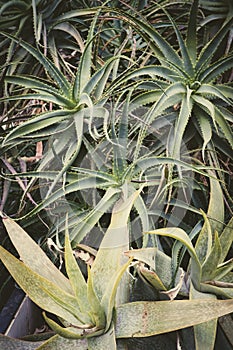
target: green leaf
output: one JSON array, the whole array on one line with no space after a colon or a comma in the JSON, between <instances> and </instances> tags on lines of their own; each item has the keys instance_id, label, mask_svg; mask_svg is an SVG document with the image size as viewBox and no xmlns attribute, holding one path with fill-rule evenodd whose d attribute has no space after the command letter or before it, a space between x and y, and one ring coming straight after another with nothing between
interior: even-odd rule
<instances>
[{"instance_id":1,"label":"green leaf","mask_svg":"<svg viewBox=\"0 0 233 350\"><path fill-rule=\"evenodd\" d=\"M199 261L196 252L192 243L189 237L185 232L184 230L179 228L173 227L166 227L168 228L163 228L151 231L145 232L147 234L153 234L170 237L180 241L181 242L186 246L189 251L190 254L195 261L199 264Z\"/></svg>"},{"instance_id":2,"label":"green leaf","mask_svg":"<svg viewBox=\"0 0 233 350\"><path fill-rule=\"evenodd\" d=\"M171 151L171 156L176 159L180 159L181 144L182 146L183 136L190 117L191 115L193 105L193 101L191 97L192 91L187 86L187 90L182 100L179 116L176 123L172 142Z\"/></svg>"},{"instance_id":3,"label":"green leaf","mask_svg":"<svg viewBox=\"0 0 233 350\"><path fill-rule=\"evenodd\" d=\"M197 120L200 128L203 139L204 140L202 148L202 156L203 160L205 159L205 155L204 152L207 145L210 141L212 137L212 126L208 118L205 114L203 110L200 108L198 108L196 115Z\"/></svg>"},{"instance_id":4,"label":"green leaf","mask_svg":"<svg viewBox=\"0 0 233 350\"><path fill-rule=\"evenodd\" d=\"M87 350L87 341L84 337L84 339L67 339L58 335L56 335L54 336L45 342L39 347L35 350L53 350L58 349L73 350L76 348L80 350Z\"/></svg>"},{"instance_id":5,"label":"green leaf","mask_svg":"<svg viewBox=\"0 0 233 350\"><path fill-rule=\"evenodd\" d=\"M202 267L202 276L201 280L204 281L215 279L217 267L218 266L222 251L221 248L219 237L217 232L215 232L215 234L213 238L213 243L212 248Z\"/></svg>"},{"instance_id":6,"label":"green leaf","mask_svg":"<svg viewBox=\"0 0 233 350\"><path fill-rule=\"evenodd\" d=\"M224 113L218 108L216 108L215 118L217 123L220 127L223 133L223 134L230 145L232 149L233 147L233 133L231 128L225 117Z\"/></svg>"},{"instance_id":7,"label":"green leaf","mask_svg":"<svg viewBox=\"0 0 233 350\"><path fill-rule=\"evenodd\" d=\"M26 42L19 39L9 34L2 32L0 33L15 42L21 46L34 57L35 57L54 80L60 88L60 89L64 91L65 95L69 96L70 90L70 85L67 79L55 65L45 56L37 49L32 46Z\"/></svg>"},{"instance_id":8,"label":"green leaf","mask_svg":"<svg viewBox=\"0 0 233 350\"><path fill-rule=\"evenodd\" d=\"M141 190L135 191L132 195L127 198L121 198L114 206L112 212L111 221L107 231L105 234L100 246L98 253L92 267L93 282L95 287L96 292L100 300L101 300L105 292L109 282L113 275L120 267L125 262L126 256L124 260L123 252L129 249L129 244L128 218L133 205Z\"/></svg>"},{"instance_id":9,"label":"green leaf","mask_svg":"<svg viewBox=\"0 0 233 350\"><path fill-rule=\"evenodd\" d=\"M86 215L78 220L76 225L72 231L70 233L70 238L72 242L72 245L75 245L79 243L85 236L94 226L103 215L103 214L107 212L118 199L120 190L117 188L108 183L105 183L106 187L109 187L106 191L104 195L101 199L96 205L94 209ZM97 177L93 177L93 181L94 179L96 182ZM97 187L97 185L95 182L95 187ZM93 188L94 186L93 187L89 187L89 188Z\"/></svg>"},{"instance_id":10,"label":"green leaf","mask_svg":"<svg viewBox=\"0 0 233 350\"><path fill-rule=\"evenodd\" d=\"M8 337L1 334L0 335L0 346L1 350L17 350L21 349L26 350L37 350L41 343L43 342L33 342L25 341Z\"/></svg>"},{"instance_id":11,"label":"green leaf","mask_svg":"<svg viewBox=\"0 0 233 350\"><path fill-rule=\"evenodd\" d=\"M206 46L204 46L199 56L196 68L197 71L201 72L208 66L210 61L218 48L223 39L232 26L233 20L232 16L231 19L227 21L213 38L208 42Z\"/></svg>"},{"instance_id":12,"label":"green leaf","mask_svg":"<svg viewBox=\"0 0 233 350\"><path fill-rule=\"evenodd\" d=\"M114 326L112 325L108 331L102 335L101 336L88 338L88 350L101 350L105 349L117 350L116 340L115 335Z\"/></svg>"},{"instance_id":13,"label":"green leaf","mask_svg":"<svg viewBox=\"0 0 233 350\"><path fill-rule=\"evenodd\" d=\"M72 293L72 289L69 281L55 266L52 262L42 250L39 246L19 225L13 220L5 216L2 221L5 227L12 242L19 254L22 261L32 269L36 273L41 276L50 281L60 288L69 293Z\"/></svg>"},{"instance_id":14,"label":"green leaf","mask_svg":"<svg viewBox=\"0 0 233 350\"><path fill-rule=\"evenodd\" d=\"M90 316L92 317L92 321L95 326L99 329L105 329L106 321L106 316L99 299L95 291L95 287L93 284L93 280L92 271L88 265L88 270L87 290L87 297L89 302L90 308ZM98 252L97 255L98 257Z\"/></svg>"},{"instance_id":15,"label":"green leaf","mask_svg":"<svg viewBox=\"0 0 233 350\"><path fill-rule=\"evenodd\" d=\"M233 300L223 300L202 299L198 300L175 300L171 301L143 302L136 302L124 304L117 307L116 312L116 317L115 330L117 338L138 337L146 337L163 333L165 333L192 326L201 323L210 321L227 314L233 312ZM138 314L138 318L134 316Z\"/></svg>"},{"instance_id":16,"label":"green leaf","mask_svg":"<svg viewBox=\"0 0 233 350\"><path fill-rule=\"evenodd\" d=\"M190 12L188 26L187 30L186 43L188 52L194 66L196 64L197 48L197 19L198 3L199 1L198 0L194 0L192 4L191 10Z\"/></svg>"},{"instance_id":17,"label":"green leaf","mask_svg":"<svg viewBox=\"0 0 233 350\"><path fill-rule=\"evenodd\" d=\"M114 274L113 275L108 284L105 292L101 300L101 305L105 311L106 317L106 321L105 330L108 330L112 321L112 317L113 309L115 305L115 301L116 297L117 289L120 283L122 277L126 270L129 266L133 259L129 259L129 261L125 264Z\"/></svg>"},{"instance_id":18,"label":"green leaf","mask_svg":"<svg viewBox=\"0 0 233 350\"><path fill-rule=\"evenodd\" d=\"M200 262L197 255L192 243L188 235L182 229L178 228L173 228L167 227L169 228L163 228L152 231L145 232L148 234L155 234L170 237L175 239L179 241L184 244L187 248L190 254L192 259L191 268L191 278L194 284L198 286L201 276L201 267Z\"/></svg>"},{"instance_id":19,"label":"green leaf","mask_svg":"<svg viewBox=\"0 0 233 350\"><path fill-rule=\"evenodd\" d=\"M6 76L6 81L12 84L15 84L26 87L38 93L42 94L41 96L43 97L43 93L47 93L48 95L47 96L51 95L51 101L56 104L67 108L74 108L76 104L75 102L70 99L69 100L69 96L65 96L63 92L55 88L47 83L47 82L37 78L29 76L19 76L16 75L12 76Z\"/></svg>"},{"instance_id":20,"label":"green leaf","mask_svg":"<svg viewBox=\"0 0 233 350\"><path fill-rule=\"evenodd\" d=\"M219 263L223 263L232 245L233 239L233 216L229 221L226 226L222 232L220 236L220 242L222 250L222 254L220 260L219 258Z\"/></svg>"},{"instance_id":21,"label":"green leaf","mask_svg":"<svg viewBox=\"0 0 233 350\"><path fill-rule=\"evenodd\" d=\"M43 318L44 316L45 321L48 325L55 333L64 338L72 339L72 340L76 339L80 339L83 338L83 334L84 330L80 328L74 327L71 326L71 324L67 327L63 327L52 319L48 317L44 312L43 314Z\"/></svg>"},{"instance_id":22,"label":"green leaf","mask_svg":"<svg viewBox=\"0 0 233 350\"><path fill-rule=\"evenodd\" d=\"M85 317L85 323L87 323L91 322L90 318L87 312L89 311L89 302L87 296L87 284L84 278L75 258L72 251L70 243L68 233L65 238L65 257L64 255L66 271L70 282L71 284L80 309L82 313L87 315L87 317Z\"/></svg>"},{"instance_id":23,"label":"green leaf","mask_svg":"<svg viewBox=\"0 0 233 350\"><path fill-rule=\"evenodd\" d=\"M212 171L208 171L209 175L210 187L210 193L209 204L207 212L207 215L202 211L203 216L205 221L202 229L198 237L195 247L198 257L201 263L203 263L209 255L211 250L212 244L212 236L216 230L217 232L221 232L222 228L222 222L224 222L224 200L222 190L218 179L214 178L214 174Z\"/></svg>"},{"instance_id":24,"label":"green leaf","mask_svg":"<svg viewBox=\"0 0 233 350\"><path fill-rule=\"evenodd\" d=\"M15 128L5 137L3 145L7 145L13 143L19 138L23 138L29 136L35 132L40 131L40 130L56 124L60 123L65 119L69 118L72 114L69 110L54 110L56 111L47 112L34 117Z\"/></svg>"},{"instance_id":25,"label":"green leaf","mask_svg":"<svg viewBox=\"0 0 233 350\"><path fill-rule=\"evenodd\" d=\"M217 327L217 318L211 321L199 324L194 326L194 328L195 346L196 350L200 350L204 349L206 350L210 350L214 349ZM197 292L191 282L190 293L190 299L192 300L199 299L197 300L204 299L209 299L216 300L216 296L212 294Z\"/></svg>"},{"instance_id":26,"label":"green leaf","mask_svg":"<svg viewBox=\"0 0 233 350\"><path fill-rule=\"evenodd\" d=\"M73 324L76 324L79 319L77 316L81 317L82 316L79 310L79 307L75 298L71 295L65 292L55 284L46 279L33 271L22 262L17 259L3 248L0 246L0 258L12 276L19 285L29 296L33 302L43 309L47 311L55 314ZM58 273L59 276L59 270Z\"/></svg>"},{"instance_id":27,"label":"green leaf","mask_svg":"<svg viewBox=\"0 0 233 350\"><path fill-rule=\"evenodd\" d=\"M149 266L151 270L147 269L138 267L143 277L144 277L152 283L156 283L157 278L158 282L161 286L164 286L163 289L166 290L170 287L173 279L173 275L172 262L170 257L163 252L158 249L159 248L153 247L155 248L147 248L135 249L125 252L125 255L132 257L136 260L145 264ZM155 271L156 275L153 274L153 271ZM151 280L156 279L154 282Z\"/></svg>"}]
</instances>

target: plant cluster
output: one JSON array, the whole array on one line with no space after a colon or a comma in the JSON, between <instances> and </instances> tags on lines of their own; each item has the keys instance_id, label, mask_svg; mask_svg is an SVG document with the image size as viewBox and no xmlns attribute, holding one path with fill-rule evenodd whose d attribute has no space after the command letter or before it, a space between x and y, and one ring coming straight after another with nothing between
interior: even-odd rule
<instances>
[{"instance_id":1,"label":"plant cluster","mask_svg":"<svg viewBox=\"0 0 233 350\"><path fill-rule=\"evenodd\" d=\"M53 1L0 1L1 72L1 157L2 167L1 208L3 225L22 261L14 257L8 250L9 242L0 247L0 259L20 286L44 311L44 318L55 334L46 341L15 341L4 337L0 338L4 348L22 346L28 349L78 348L83 349L140 349L140 341L149 349L165 346L160 334L177 331L168 348L215 349L218 317L227 314L228 325L233 323L229 314L233 311L232 243L233 239L232 160L233 137L232 90L232 1L166 1ZM233 341L226 336L226 349L231 348ZM227 325L221 322L221 328L227 335ZM56 267L59 257L65 267ZM184 329L192 326L186 338ZM56 320L50 318L47 312L56 315Z\"/></svg>"}]
</instances>

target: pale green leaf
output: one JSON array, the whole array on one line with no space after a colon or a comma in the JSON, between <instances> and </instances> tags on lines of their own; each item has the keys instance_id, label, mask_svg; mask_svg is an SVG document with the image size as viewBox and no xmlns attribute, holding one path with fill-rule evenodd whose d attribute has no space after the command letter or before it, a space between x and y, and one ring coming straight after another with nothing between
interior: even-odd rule
<instances>
[{"instance_id":1,"label":"pale green leaf","mask_svg":"<svg viewBox=\"0 0 233 350\"><path fill-rule=\"evenodd\" d=\"M53 350L58 349L73 350L76 348L80 350L87 350L87 339L67 339L58 335L55 335L45 342L39 347L35 350Z\"/></svg>"},{"instance_id":2,"label":"pale green leaf","mask_svg":"<svg viewBox=\"0 0 233 350\"><path fill-rule=\"evenodd\" d=\"M220 236L220 242L222 250L222 253L221 258L218 263L222 263L225 259L228 253L228 252L232 245L233 239L233 216L229 221L226 226L222 232Z\"/></svg>"},{"instance_id":3,"label":"pale green leaf","mask_svg":"<svg viewBox=\"0 0 233 350\"><path fill-rule=\"evenodd\" d=\"M138 337L145 337L173 331L213 320L219 317L233 312L233 300L222 300L200 299L198 300L178 300L168 301L146 302L148 301L128 303L118 306L116 310L116 319L115 330L117 338ZM134 316L138 314L138 318Z\"/></svg>"},{"instance_id":4,"label":"pale green leaf","mask_svg":"<svg viewBox=\"0 0 233 350\"><path fill-rule=\"evenodd\" d=\"M88 270L87 290L87 295L89 303L90 311L90 315L92 319L93 324L99 329L105 329L106 321L106 316L104 310L96 293L94 288L93 281L92 271L88 265Z\"/></svg>"},{"instance_id":5,"label":"pale green leaf","mask_svg":"<svg viewBox=\"0 0 233 350\"><path fill-rule=\"evenodd\" d=\"M1 334L0 335L0 349L3 350L21 350L19 349L28 350L37 350L38 348L42 343L43 342L37 342L25 341L5 336Z\"/></svg>"},{"instance_id":6,"label":"pale green leaf","mask_svg":"<svg viewBox=\"0 0 233 350\"><path fill-rule=\"evenodd\" d=\"M213 350L214 348L215 341L217 328L217 318L211 321L199 324L194 326L194 333L196 350L203 350L201 349L209 350ZM190 298L191 300L200 299L209 299L216 300L216 296L212 294L197 292L191 282L190 293Z\"/></svg>"},{"instance_id":7,"label":"pale green leaf","mask_svg":"<svg viewBox=\"0 0 233 350\"><path fill-rule=\"evenodd\" d=\"M148 270L149 271L144 271L144 269L140 269L140 265L139 267L140 271L145 278L148 278L147 273L145 276L145 272L149 273L155 271L158 278L161 282L161 286L164 285L166 290L171 285L173 277L171 258L167 255L158 249L159 248L153 247L155 248L149 248L133 249L126 252L124 254L137 260L149 266L152 271Z\"/></svg>"},{"instance_id":8,"label":"pale green leaf","mask_svg":"<svg viewBox=\"0 0 233 350\"><path fill-rule=\"evenodd\" d=\"M202 276L201 280L203 281L215 279L217 267L219 263L222 251L219 239L218 234L216 231L213 239L212 249L211 249L210 253L202 266Z\"/></svg>"},{"instance_id":9,"label":"pale green leaf","mask_svg":"<svg viewBox=\"0 0 233 350\"><path fill-rule=\"evenodd\" d=\"M215 231L221 232L222 228L222 222L224 222L224 200L222 191L221 186L218 179L214 178L214 174L212 171L208 171L209 175L210 187L210 194L207 216L202 210L202 214L204 218L204 224L200 234L199 235L195 247L198 257L202 264L206 259L210 253L212 245L212 237Z\"/></svg>"},{"instance_id":10,"label":"pale green leaf","mask_svg":"<svg viewBox=\"0 0 233 350\"><path fill-rule=\"evenodd\" d=\"M151 234L155 234L170 237L181 242L181 243L185 245L189 252L192 258L191 269L191 278L196 287L197 286L198 286L201 276L201 267L200 262L197 255L190 238L189 237L185 232L185 231L179 228L174 228L166 227L168 228L163 228L152 231L145 232Z\"/></svg>"},{"instance_id":11,"label":"pale green leaf","mask_svg":"<svg viewBox=\"0 0 233 350\"><path fill-rule=\"evenodd\" d=\"M113 309L115 305L115 301L116 297L117 289L120 283L122 276L125 272L126 270L129 266L132 261L132 259L128 259L130 260L125 264L115 273L113 275L108 284L105 292L101 300L101 305L104 310L105 310L106 318L106 322L105 329L108 330L112 321L112 317Z\"/></svg>"},{"instance_id":12,"label":"pale green leaf","mask_svg":"<svg viewBox=\"0 0 233 350\"><path fill-rule=\"evenodd\" d=\"M87 296L87 284L75 258L70 244L69 237L70 236L66 235L65 240L65 264L66 270L69 280L71 284L82 314L86 314L88 316L84 318L86 323L90 322L90 318L88 315L89 308L89 304Z\"/></svg>"},{"instance_id":13,"label":"pale green leaf","mask_svg":"<svg viewBox=\"0 0 233 350\"><path fill-rule=\"evenodd\" d=\"M208 119L203 113L203 112L200 108L196 114L196 116L201 132L204 142L202 148L202 157L204 161L205 157L204 152L207 145L210 141L212 136L212 127L209 120Z\"/></svg>"},{"instance_id":14,"label":"pale green leaf","mask_svg":"<svg viewBox=\"0 0 233 350\"><path fill-rule=\"evenodd\" d=\"M115 334L114 328L113 324L107 332L97 337L94 337L88 338L88 350L117 350L118 348L117 349Z\"/></svg>"},{"instance_id":15,"label":"pale green leaf","mask_svg":"<svg viewBox=\"0 0 233 350\"><path fill-rule=\"evenodd\" d=\"M43 277L42 277L29 268L22 262L20 261L3 248L0 246L0 258L3 263L8 270L11 275L19 285L25 292L30 298L33 302L43 309L47 311L55 314L73 324L77 324L77 322L82 322L78 317L82 317L81 313L78 306L77 302L73 296L65 292L60 288L56 285Z\"/></svg>"},{"instance_id":16,"label":"pale green leaf","mask_svg":"<svg viewBox=\"0 0 233 350\"><path fill-rule=\"evenodd\" d=\"M128 250L129 246L128 218L134 202L138 196L141 190L135 191L132 195L127 198L121 198L114 206L112 213L111 221L107 231L101 243L98 253L94 262L92 266L92 271L94 284L97 294L100 299L102 298L105 292L109 282L115 272L124 262L126 258L122 255L124 251Z\"/></svg>"},{"instance_id":17,"label":"pale green leaf","mask_svg":"<svg viewBox=\"0 0 233 350\"><path fill-rule=\"evenodd\" d=\"M61 288L68 293L72 293L72 289L69 281L55 266L52 262L42 250L36 242L12 219L7 217L2 220L5 227L12 242L19 254L23 262L31 268L34 272L48 280L52 282L56 285Z\"/></svg>"}]
</instances>

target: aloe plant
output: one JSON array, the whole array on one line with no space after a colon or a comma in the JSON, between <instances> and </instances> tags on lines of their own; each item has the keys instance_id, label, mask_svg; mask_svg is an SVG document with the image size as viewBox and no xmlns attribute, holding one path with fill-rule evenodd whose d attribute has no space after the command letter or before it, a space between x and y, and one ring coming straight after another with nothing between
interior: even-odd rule
<instances>
[{"instance_id":1,"label":"aloe plant","mask_svg":"<svg viewBox=\"0 0 233 350\"><path fill-rule=\"evenodd\" d=\"M15 247L18 251L22 261L18 260L3 248L0 248L0 258L17 282L31 298L34 302L45 310L56 314L63 326L52 320L44 313L45 320L57 334L37 347L29 342L27 348L48 349L58 346L77 346L81 349L101 349L105 347L113 349L121 348L121 338L136 337L143 337L158 334L211 320L222 315L233 311L233 305L232 300L203 300L148 302L137 302L127 303L128 278L121 278L133 259L125 259L123 253L129 246L129 235L127 227L128 218L131 208L140 192L137 192L130 196L122 199L115 205L112 215L111 222L92 265L88 270L87 282L83 276L74 257L67 232L64 256L67 277L58 270L39 247L16 222L9 218L3 216L3 222ZM192 246L185 234L171 230L171 235L183 241L188 247L196 264L198 259ZM25 343L15 342L8 338L4 338L3 347L14 345L16 350ZM169 323L163 318L162 313L171 319ZM162 230L156 233L160 234L168 234Z\"/></svg>"},{"instance_id":2,"label":"aloe plant","mask_svg":"<svg viewBox=\"0 0 233 350\"><path fill-rule=\"evenodd\" d=\"M224 206L221 194L221 187L216 179L211 178L211 196L207 215L203 212L204 223L202 227L194 228L188 235L184 230L174 227L169 227L147 232L147 233L170 237L176 240L173 246L172 255L172 259L157 248L140 249L126 252L127 256L132 257L137 261L136 268L139 274L143 280L151 285L158 291L169 296L173 300L178 294L182 296L189 296L189 300L215 300L219 297L232 299L233 293L232 267L233 263L232 259L225 261L228 253L231 248L233 239L233 221L232 217L223 229L224 210ZM207 323L194 326L195 343L197 349L214 349L217 326L217 318ZM186 273L180 265L186 249L190 252L190 262ZM192 240L197 234L198 236L195 246L193 245Z\"/></svg>"},{"instance_id":3,"label":"aloe plant","mask_svg":"<svg viewBox=\"0 0 233 350\"><path fill-rule=\"evenodd\" d=\"M217 78L232 67L232 54L229 52L226 56L215 61L213 58L216 51L224 38L231 28L232 24L232 18L228 19L223 25L218 32L200 51L197 42L198 37L197 32L197 22L198 1L196 0L192 3L186 36L186 40L184 40L181 32L171 16L163 9L167 15L176 35L179 52L149 23L123 12L119 14L123 19L135 28L149 46L151 51L156 58L157 64L145 66L123 75L121 80L116 83L114 89L123 82L136 80L136 86L140 77L148 76L149 79L147 91L140 94L132 101L132 109L136 109L138 105L153 103L149 113L146 116L140 132L143 134L145 129L159 116L175 105L178 112L174 125L174 130L172 134L169 151L172 156L176 157L180 157L180 153L181 143L184 137L185 132L189 127L194 126L203 139L202 150L203 158L205 148L211 140L213 134L217 133L224 136L232 148L233 142L233 137L229 122L233 119L229 108L232 104L231 98L232 90L230 86L218 83ZM162 90L154 89L151 82L161 84ZM146 80L143 84L143 88L145 91L146 84Z\"/></svg>"}]
</instances>

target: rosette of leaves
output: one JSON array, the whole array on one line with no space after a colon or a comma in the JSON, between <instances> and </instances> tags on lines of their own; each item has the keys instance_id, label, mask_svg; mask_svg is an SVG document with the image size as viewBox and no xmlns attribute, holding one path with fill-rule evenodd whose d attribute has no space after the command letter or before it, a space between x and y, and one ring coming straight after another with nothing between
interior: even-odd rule
<instances>
[{"instance_id":1,"label":"rosette of leaves","mask_svg":"<svg viewBox=\"0 0 233 350\"><path fill-rule=\"evenodd\" d=\"M87 282L83 277L75 259L67 235L64 256L67 277L58 270L39 247L18 224L9 218L3 216L3 222L13 243L20 255L21 262L2 247L0 249L0 258L17 282L31 298L34 302L46 311L52 312L59 318L59 323L51 319L44 313L45 319L53 330L58 333L44 342L28 342L1 337L0 340L2 349L19 349L23 346L27 349L42 349L47 350L57 347L65 347L69 349L77 345L79 349L101 349L105 348L114 349L122 349L125 343L123 339L131 337L145 337L166 332L204 322L230 312L233 310L233 304L232 300L219 301L215 300L200 300L152 302L139 302L127 303L127 297L130 280L122 275L132 260L124 260L123 252L127 249L129 236L127 226L128 216L132 206L139 192L127 198L122 198L114 208L112 215L111 222L94 261L88 272ZM168 318L169 322L165 319L164 314Z\"/></svg>"},{"instance_id":2,"label":"rosette of leaves","mask_svg":"<svg viewBox=\"0 0 233 350\"><path fill-rule=\"evenodd\" d=\"M199 225L194 228L188 235L185 231L179 228L171 227L154 230L148 233L169 237L175 239L171 258L157 248L142 249L126 252L127 256L132 257L139 262L136 265L137 270L142 279L151 285L158 291L169 296L173 300L177 295L189 297L190 300L201 300L205 299L214 300L218 298L228 299L233 299L233 283L232 272L233 262L232 258L226 260L232 247L233 237L233 219L231 218L227 224L223 228L224 210L223 198L220 185L217 180L211 178L211 196L209 205L207 215L203 212L204 223L201 229ZM194 326L194 333L196 348L214 349L217 329L217 318L210 322L200 325ZM186 249L191 256L187 271L185 274L180 265ZM197 239L194 247L192 241L197 235ZM232 321L229 316L228 322L232 325Z\"/></svg>"},{"instance_id":3,"label":"rosette of leaves","mask_svg":"<svg viewBox=\"0 0 233 350\"><path fill-rule=\"evenodd\" d=\"M186 203L183 210L187 209L189 197L183 198L182 184L184 183L192 191L191 174L195 172L204 175L208 175L202 168L182 161L167 157L164 150L165 146L161 141L161 133L158 139L154 138L154 146L149 146L142 140L141 144L137 139L139 134L135 132L129 121L129 108L131 92L129 93L121 109L121 103L116 103L111 110L111 129L109 133L110 141L104 137L97 142L84 138L83 142L87 153L82 153L66 173L66 182L44 197L42 201L31 211L21 218L24 220L37 214L53 205L57 207L60 213L64 211L63 204L68 215L68 223L72 245L79 243L88 236L91 241L95 240L98 242L106 228L108 217L107 213L118 200L121 192L134 194L141 185L146 189L140 193L134 204L135 209L130 219L131 233L131 241L137 241L137 245L141 245L141 226L144 232L156 227L155 220L160 216L167 217L163 210L167 203L164 194L169 185L165 174L166 166L170 165L179 166L183 173L183 183L176 183L176 192L181 188L182 200ZM31 177L34 179L54 181L58 176L59 172L41 169L43 161L37 171L17 174L19 178ZM63 234L66 223L65 216L61 215L49 232L50 237L56 235L57 246L62 246ZM174 224L176 223L175 213L167 218Z\"/></svg>"},{"instance_id":4,"label":"rosette of leaves","mask_svg":"<svg viewBox=\"0 0 233 350\"><path fill-rule=\"evenodd\" d=\"M90 29L86 46L80 61L76 75L71 83L67 78L39 49L33 47L26 42L20 42L20 45L42 65L47 74L48 79L43 79L31 76L6 76L6 81L11 84L22 86L27 89L26 93L18 94L13 94L9 97L3 97L0 102L10 101L35 100L43 101L52 105L51 109L33 116L8 132L2 144L2 152L17 146L22 143L27 142L30 144L43 140L50 140L48 151L44 156L43 161L38 170L45 169L50 169L51 163L56 159L63 159L62 164L56 178L50 188L51 193L54 187L75 159L76 159L83 141L84 132L88 134L95 139L100 137L104 132L107 138L107 133L108 113L107 109L103 106L104 102L98 103L107 85L108 80L115 63L117 57L111 58L91 75L92 57L92 45L96 18ZM19 43L18 39L6 33L4 35L9 38L14 42ZM102 127L98 132L98 125Z\"/></svg>"},{"instance_id":5,"label":"rosette of leaves","mask_svg":"<svg viewBox=\"0 0 233 350\"><path fill-rule=\"evenodd\" d=\"M232 104L232 88L229 84L219 83L217 79L232 68L233 57L230 50L221 58L214 57L222 42L232 27L232 17L226 20L216 34L206 43L197 44L198 40L197 20L198 8L198 0L194 0L190 12L185 40L181 31L169 13L161 5L161 9L167 14L169 21L169 26L172 26L177 38L176 42L171 44L165 35L161 35L158 29L137 16L132 16L128 13L116 11L119 16L133 27L138 34L143 38L155 60L156 64L141 67L123 75L112 88L117 88L118 84L130 82L139 88L141 79L141 88L143 92L132 99L132 111L141 105L152 104L150 110L144 117L140 132L145 135L145 129L157 118L165 113L170 113L173 117L174 129L170 136L170 140L168 148L169 154L175 157L180 157L181 144L187 131L191 132L194 126L203 141L201 146L203 158L207 144L214 141L213 137L215 134L227 141L229 149L232 150L233 142L233 137L231 128L232 116L231 108ZM222 148L218 142L214 146ZM145 77L149 77L147 83ZM159 83L162 89L158 89Z\"/></svg>"}]
</instances>

